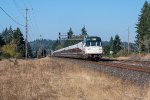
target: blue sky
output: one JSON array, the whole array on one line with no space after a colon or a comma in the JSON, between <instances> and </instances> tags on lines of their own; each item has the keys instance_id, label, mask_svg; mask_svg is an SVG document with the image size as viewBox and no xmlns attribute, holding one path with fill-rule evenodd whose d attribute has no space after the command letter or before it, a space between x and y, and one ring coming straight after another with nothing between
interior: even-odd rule
<instances>
[{"instance_id":1,"label":"blue sky","mask_svg":"<svg viewBox=\"0 0 150 100\"><path fill-rule=\"evenodd\" d=\"M140 11L145 1L146 0L0 0L0 6L15 19L21 24L25 24L25 20L23 16L25 16L25 10L24 10L27 6L30 10L29 13L29 41L34 40L38 38L42 35L42 38L51 39L57 39L58 37L58 33L60 32L65 33L69 30L70 26L73 30L74 34L79 34L81 33L81 29L84 25L85 26L89 35L94 36L99 36L101 37L103 41L109 41L111 36L115 37L115 34L119 34L120 37L122 41L127 41L127 35L128 31L127 30L129 26L131 35L130 38L132 42L134 42L136 33L135 25L137 22ZM25 33L25 28L16 24L0 10L0 31L2 31L5 27L9 27L11 25L13 28L20 27L24 35Z\"/></svg>"}]
</instances>

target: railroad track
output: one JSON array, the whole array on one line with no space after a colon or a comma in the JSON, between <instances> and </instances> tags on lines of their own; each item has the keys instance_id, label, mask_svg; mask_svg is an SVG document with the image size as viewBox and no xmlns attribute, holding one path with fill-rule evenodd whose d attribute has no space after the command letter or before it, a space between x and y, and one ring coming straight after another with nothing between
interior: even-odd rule
<instances>
[{"instance_id":1,"label":"railroad track","mask_svg":"<svg viewBox=\"0 0 150 100\"><path fill-rule=\"evenodd\" d=\"M104 58L105 59L101 59L99 62L93 61L89 61L87 62L98 64L98 65L102 65L107 67L111 67L125 69L135 71L141 72L150 73L150 61L135 61L131 60L133 61L129 60L120 60L122 61L112 59L108 59ZM82 59L73 59L75 60L84 60ZM64 58L66 59L70 59L70 58ZM87 61L85 63L88 61L86 60L83 61ZM72 59L74 58L71 58Z\"/></svg>"},{"instance_id":2,"label":"railroad track","mask_svg":"<svg viewBox=\"0 0 150 100\"><path fill-rule=\"evenodd\" d=\"M102 65L109 67L114 67L119 68L126 69L130 70L143 72L150 73L150 62L135 61L127 61L129 60L121 61L115 61L111 60L113 61L102 61L96 62L97 64Z\"/></svg>"}]
</instances>

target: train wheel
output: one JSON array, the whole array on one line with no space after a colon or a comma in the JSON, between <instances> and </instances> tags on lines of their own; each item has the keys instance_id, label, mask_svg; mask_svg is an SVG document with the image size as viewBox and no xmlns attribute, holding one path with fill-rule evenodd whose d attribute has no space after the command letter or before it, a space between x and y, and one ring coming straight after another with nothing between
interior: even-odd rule
<instances>
[{"instance_id":1,"label":"train wheel","mask_svg":"<svg viewBox=\"0 0 150 100\"><path fill-rule=\"evenodd\" d=\"M99 60L100 62L100 58L99 57L95 57L95 59L94 60L98 62Z\"/></svg>"}]
</instances>

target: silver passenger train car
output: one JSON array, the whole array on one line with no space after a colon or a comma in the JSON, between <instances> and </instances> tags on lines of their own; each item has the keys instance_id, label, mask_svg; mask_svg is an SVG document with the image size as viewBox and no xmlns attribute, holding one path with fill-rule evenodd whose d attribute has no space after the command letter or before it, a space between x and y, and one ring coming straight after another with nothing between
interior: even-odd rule
<instances>
[{"instance_id":1,"label":"silver passenger train car","mask_svg":"<svg viewBox=\"0 0 150 100\"><path fill-rule=\"evenodd\" d=\"M101 38L96 36L91 36L93 37L87 37L83 39L83 41L78 43L74 45L69 46L58 50L54 51L52 55L54 56L61 57L77 58L87 59L94 60L98 60L102 57L103 51Z\"/></svg>"}]
</instances>

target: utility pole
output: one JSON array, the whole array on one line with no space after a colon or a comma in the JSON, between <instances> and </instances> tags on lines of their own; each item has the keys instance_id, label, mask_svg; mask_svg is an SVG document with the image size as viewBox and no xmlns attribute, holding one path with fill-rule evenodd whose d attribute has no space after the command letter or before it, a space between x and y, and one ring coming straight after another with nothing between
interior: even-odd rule
<instances>
[{"instance_id":1,"label":"utility pole","mask_svg":"<svg viewBox=\"0 0 150 100\"><path fill-rule=\"evenodd\" d=\"M28 57L28 10L30 9L27 8L25 9L26 13L26 38L25 45L26 53L25 56L27 60Z\"/></svg>"},{"instance_id":2,"label":"utility pole","mask_svg":"<svg viewBox=\"0 0 150 100\"><path fill-rule=\"evenodd\" d=\"M44 49L42 41L44 41L42 39L42 35L40 35L40 48L42 52L42 56L44 57Z\"/></svg>"},{"instance_id":3,"label":"utility pole","mask_svg":"<svg viewBox=\"0 0 150 100\"><path fill-rule=\"evenodd\" d=\"M40 35L40 48L42 48L42 35Z\"/></svg>"},{"instance_id":4,"label":"utility pole","mask_svg":"<svg viewBox=\"0 0 150 100\"><path fill-rule=\"evenodd\" d=\"M130 35L129 26L128 29L128 54L130 51Z\"/></svg>"}]
</instances>

